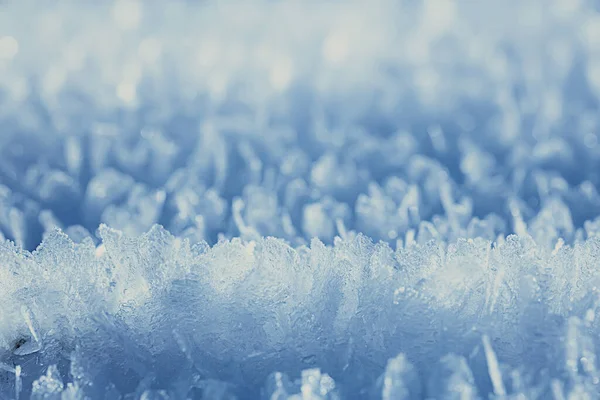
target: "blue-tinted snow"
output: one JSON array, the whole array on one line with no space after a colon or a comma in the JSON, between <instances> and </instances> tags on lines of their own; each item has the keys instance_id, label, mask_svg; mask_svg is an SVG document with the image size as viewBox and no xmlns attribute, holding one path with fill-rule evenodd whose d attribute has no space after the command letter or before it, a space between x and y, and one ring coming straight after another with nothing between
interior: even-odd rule
<instances>
[{"instance_id":1,"label":"blue-tinted snow","mask_svg":"<svg viewBox=\"0 0 600 400\"><path fill-rule=\"evenodd\" d=\"M121 0L114 2L8 2L0 4L0 398L69 399L471 399L476 398L579 399L600 397L599 345L600 266L600 153L598 112L600 88L600 14L593 0L414 1L144 2Z\"/></svg>"}]
</instances>

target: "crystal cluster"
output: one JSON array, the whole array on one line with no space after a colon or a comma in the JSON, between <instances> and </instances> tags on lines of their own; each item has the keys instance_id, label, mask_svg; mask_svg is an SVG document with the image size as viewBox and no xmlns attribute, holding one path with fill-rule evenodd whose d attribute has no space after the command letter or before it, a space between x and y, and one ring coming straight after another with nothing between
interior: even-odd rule
<instances>
[{"instance_id":1,"label":"crystal cluster","mask_svg":"<svg viewBox=\"0 0 600 400\"><path fill-rule=\"evenodd\" d=\"M279 1L149 2L118 0L107 2L0 3L0 399L262 399L267 400L384 399L600 399L600 206L600 9L592 0L511 0L479 3L467 0Z\"/></svg>"}]
</instances>

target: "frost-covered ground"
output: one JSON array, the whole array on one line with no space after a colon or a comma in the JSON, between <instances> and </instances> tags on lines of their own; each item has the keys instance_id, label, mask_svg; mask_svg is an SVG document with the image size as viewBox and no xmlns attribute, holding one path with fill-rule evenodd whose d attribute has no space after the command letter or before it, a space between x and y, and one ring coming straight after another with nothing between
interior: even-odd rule
<instances>
[{"instance_id":1,"label":"frost-covered ground","mask_svg":"<svg viewBox=\"0 0 600 400\"><path fill-rule=\"evenodd\" d=\"M20 1L0 2L0 399L400 399L600 399L600 212L600 6L593 0L445 0L128 2Z\"/></svg>"}]
</instances>

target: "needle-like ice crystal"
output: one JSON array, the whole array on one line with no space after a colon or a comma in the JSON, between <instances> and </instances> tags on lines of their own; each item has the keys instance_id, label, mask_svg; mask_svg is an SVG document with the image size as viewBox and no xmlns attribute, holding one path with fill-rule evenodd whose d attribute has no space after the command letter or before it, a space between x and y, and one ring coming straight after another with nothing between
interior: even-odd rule
<instances>
[{"instance_id":1,"label":"needle-like ice crystal","mask_svg":"<svg viewBox=\"0 0 600 400\"><path fill-rule=\"evenodd\" d=\"M600 8L593 0L515 0L474 2L469 0L271 1L65 2L8 1L0 3L0 399L239 399L288 400L363 399L600 399L600 180Z\"/></svg>"}]
</instances>

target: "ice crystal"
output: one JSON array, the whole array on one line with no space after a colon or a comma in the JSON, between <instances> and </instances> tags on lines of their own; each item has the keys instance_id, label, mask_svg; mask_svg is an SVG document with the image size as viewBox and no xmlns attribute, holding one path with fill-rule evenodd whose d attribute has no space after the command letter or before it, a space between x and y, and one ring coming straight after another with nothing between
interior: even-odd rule
<instances>
[{"instance_id":1,"label":"ice crystal","mask_svg":"<svg viewBox=\"0 0 600 400\"><path fill-rule=\"evenodd\" d=\"M353 399L600 398L599 342L600 270L600 155L598 105L600 89L600 17L596 3L588 0L532 0L477 3L465 0L309 2L148 2L118 0L94 4L7 2L0 5L0 398L25 399Z\"/></svg>"}]
</instances>

